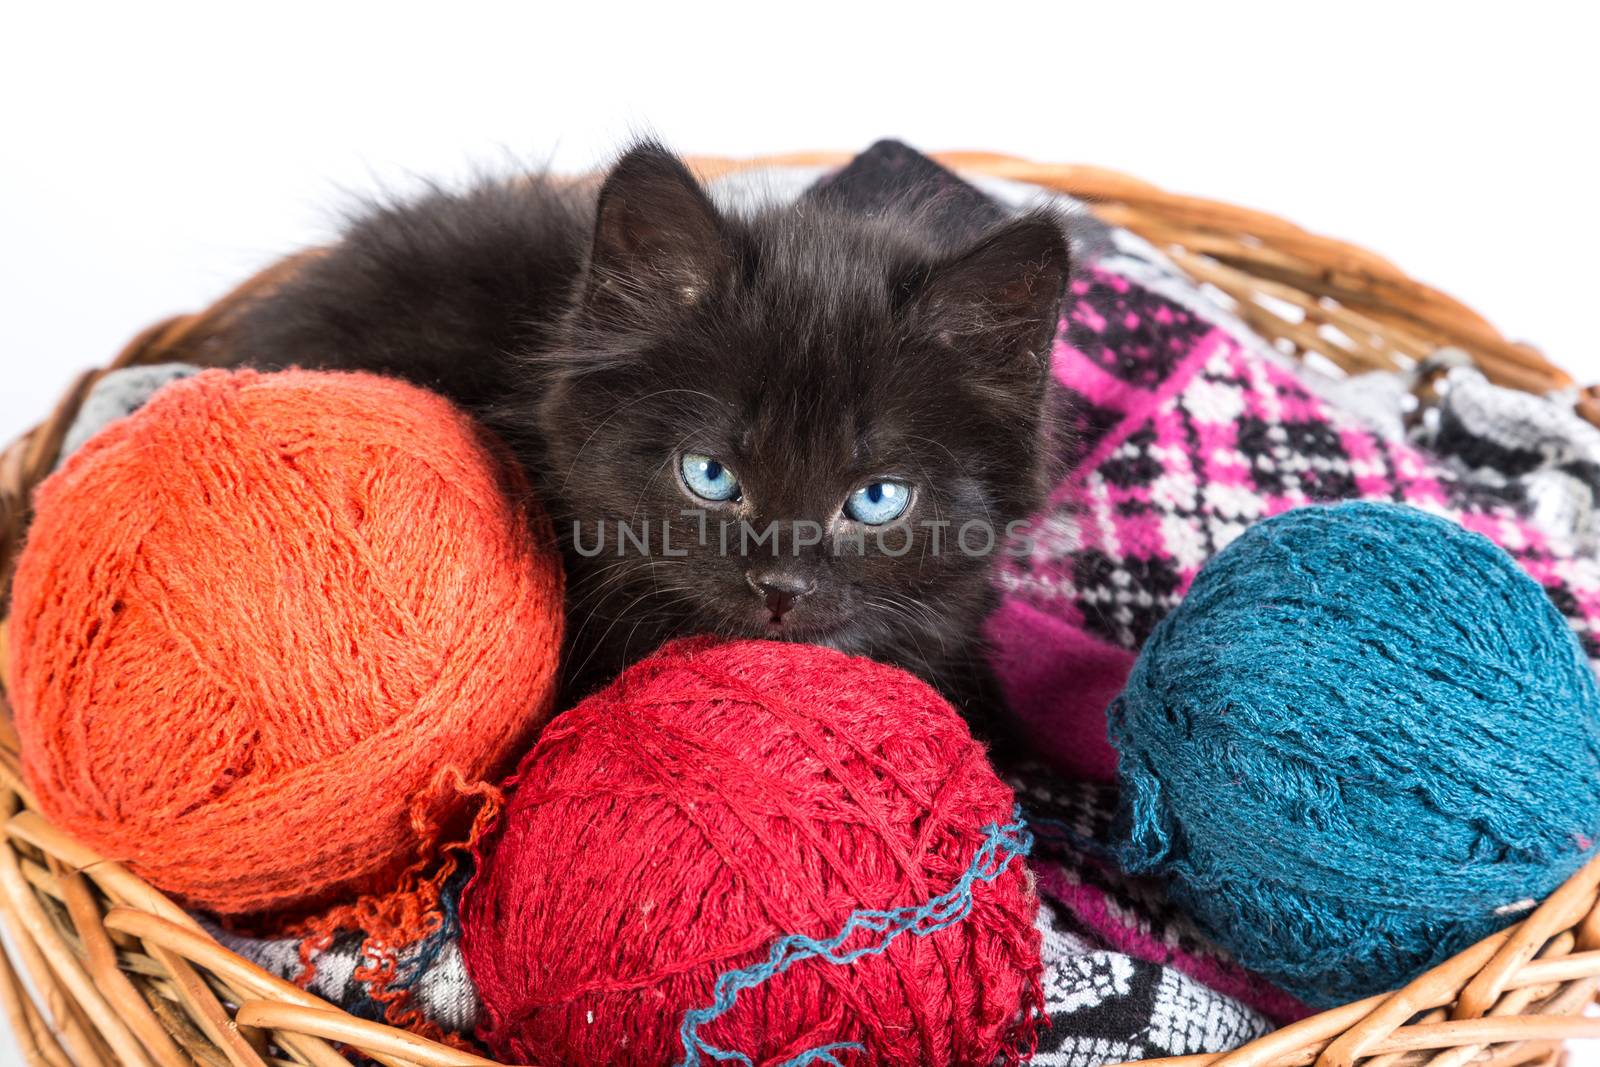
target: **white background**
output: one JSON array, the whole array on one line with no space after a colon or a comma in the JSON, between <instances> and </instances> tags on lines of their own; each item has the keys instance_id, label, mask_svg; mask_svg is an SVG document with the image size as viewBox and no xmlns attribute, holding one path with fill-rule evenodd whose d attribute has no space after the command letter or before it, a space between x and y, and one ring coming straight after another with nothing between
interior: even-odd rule
<instances>
[{"instance_id":1,"label":"white background","mask_svg":"<svg viewBox=\"0 0 1600 1067\"><path fill-rule=\"evenodd\" d=\"M15 4L0 10L0 437L8 441L48 409L77 370L106 361L134 331L162 315L203 306L253 269L327 234L352 194L521 161L583 169L602 162L631 131L653 131L684 152L744 154L811 148L851 149L892 134L925 148L979 148L1115 167L1175 189L1259 207L1373 248L1479 309L1514 337L1535 343L1584 382L1600 381L1597 130L1600 126L1600 20L1581 3L1095 3L1003 4L746 3L686 11L669 2L636 11L566 0L559 15L514 5L275 2L235 6Z\"/></svg>"}]
</instances>

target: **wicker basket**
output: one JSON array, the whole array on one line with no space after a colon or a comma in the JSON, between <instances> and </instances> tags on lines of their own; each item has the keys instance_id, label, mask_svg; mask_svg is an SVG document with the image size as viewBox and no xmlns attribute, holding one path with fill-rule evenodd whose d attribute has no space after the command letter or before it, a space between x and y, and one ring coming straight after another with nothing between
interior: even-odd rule
<instances>
[{"instance_id":1,"label":"wicker basket","mask_svg":"<svg viewBox=\"0 0 1600 1067\"><path fill-rule=\"evenodd\" d=\"M0 692L0 915L11 955L0 954L0 997L14 1039L35 1067L91 1067L119 1063L134 1067L265 1067L268 1063L345 1067L350 1049L393 1067L493 1067L487 1060L349 1015L223 949L180 909L121 865L100 858L47 823L22 781L9 708ZM1474 312L1360 248L1314 235L1271 216L1210 201L1181 197L1102 168L1032 163L993 154L951 153L938 158L960 169L1027 181L1088 200L1106 220L1137 232L1165 249L1182 267L1228 296L1243 319L1289 353L1324 358L1347 370L1411 369L1424 387L1428 357L1443 346L1465 349L1492 381L1533 392L1569 391L1591 422L1600 417L1600 396L1582 391L1530 347L1509 342ZM1583 1016L1600 982L1600 871L1597 858L1517 925L1474 946L1396 992L1327 1011L1272 1033L1232 1053L1170 1061L1196 1067L1345 1067L1364 1059L1379 1067L1542 1064L1560 1060L1564 1038L1600 1036L1600 1020ZM46 420L0 454L0 617L6 612L10 573L28 521L28 492L48 473L83 396L101 372L84 374ZM293 272L312 250L261 272L205 312L162 322L132 340L111 366L170 360L219 363L229 319L243 303ZM755 165L844 163L845 155L807 154L746 161L703 159L696 166L708 177ZM5 677L5 624L0 621L0 681Z\"/></svg>"}]
</instances>

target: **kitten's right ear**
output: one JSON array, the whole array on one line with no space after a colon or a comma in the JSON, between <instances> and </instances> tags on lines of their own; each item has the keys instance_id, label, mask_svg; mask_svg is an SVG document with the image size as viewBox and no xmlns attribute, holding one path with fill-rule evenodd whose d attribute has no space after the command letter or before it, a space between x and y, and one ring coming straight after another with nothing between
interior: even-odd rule
<instances>
[{"instance_id":1,"label":"kitten's right ear","mask_svg":"<svg viewBox=\"0 0 1600 1067\"><path fill-rule=\"evenodd\" d=\"M733 261L720 214L680 158L653 142L645 142L628 151L610 172L599 193L592 249L584 297L585 308L600 317L619 314L635 319L639 312L694 305L704 298Z\"/></svg>"},{"instance_id":2,"label":"kitten's right ear","mask_svg":"<svg viewBox=\"0 0 1600 1067\"><path fill-rule=\"evenodd\" d=\"M971 354L983 364L997 369L1020 368L1030 374L1048 366L1048 349L1056 328L1070 269L1070 249L1063 220L1052 210L1037 209L992 228L975 246L918 278L912 290L916 316L942 340Z\"/></svg>"}]
</instances>

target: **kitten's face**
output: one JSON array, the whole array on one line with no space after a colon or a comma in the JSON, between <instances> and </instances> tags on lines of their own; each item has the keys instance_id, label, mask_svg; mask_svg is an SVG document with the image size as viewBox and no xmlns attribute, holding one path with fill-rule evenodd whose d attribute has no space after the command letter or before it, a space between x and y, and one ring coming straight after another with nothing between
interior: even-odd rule
<instances>
[{"instance_id":1,"label":"kitten's face","mask_svg":"<svg viewBox=\"0 0 1600 1067\"><path fill-rule=\"evenodd\" d=\"M550 458L549 484L580 560L570 600L575 642L626 643L631 658L666 636L692 632L808 641L915 666L937 664L969 641L989 600L989 573L1013 522L1036 507L1042 487L1046 351L1066 270L1064 243L1053 220L1020 219L978 250L957 251L812 204L745 221L723 219L669 158L644 160L631 175L628 157L601 194L592 274L540 412Z\"/></svg>"}]
</instances>

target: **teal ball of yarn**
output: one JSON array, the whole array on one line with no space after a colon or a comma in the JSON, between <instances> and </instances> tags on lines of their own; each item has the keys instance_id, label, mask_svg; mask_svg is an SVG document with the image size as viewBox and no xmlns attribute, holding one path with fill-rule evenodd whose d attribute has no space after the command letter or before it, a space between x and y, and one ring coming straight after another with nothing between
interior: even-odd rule
<instances>
[{"instance_id":1,"label":"teal ball of yarn","mask_svg":"<svg viewBox=\"0 0 1600 1067\"><path fill-rule=\"evenodd\" d=\"M1108 716L1123 785L1121 859L1128 870L1164 876L1172 898L1241 962L1317 1008L1389 990L1512 922L1581 866L1600 838L1600 703L1594 673L1565 621L1539 586L1490 540L1420 511L1389 504L1350 503L1294 510L1252 527L1202 569L1184 602L1156 628Z\"/></svg>"}]
</instances>

